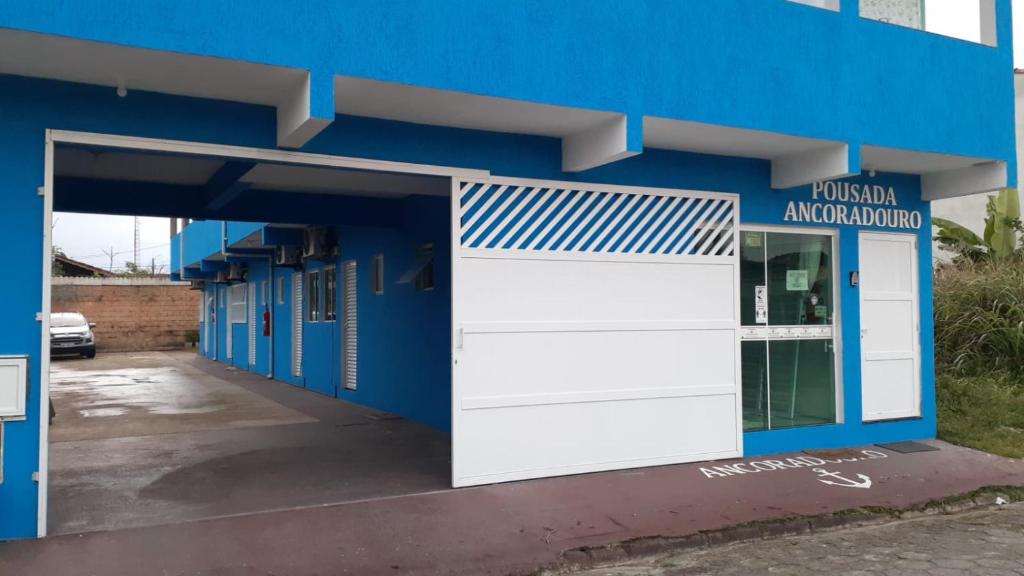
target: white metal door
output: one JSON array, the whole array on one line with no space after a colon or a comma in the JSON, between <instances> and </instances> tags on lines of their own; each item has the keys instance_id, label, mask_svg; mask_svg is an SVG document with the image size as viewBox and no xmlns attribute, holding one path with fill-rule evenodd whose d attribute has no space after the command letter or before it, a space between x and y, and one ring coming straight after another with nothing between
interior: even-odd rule
<instances>
[{"instance_id":1,"label":"white metal door","mask_svg":"<svg viewBox=\"0 0 1024 576\"><path fill-rule=\"evenodd\" d=\"M917 417L921 415L919 292L917 239L915 235L861 232L859 237L862 383L863 421L873 421Z\"/></svg>"},{"instance_id":2,"label":"white metal door","mask_svg":"<svg viewBox=\"0 0 1024 576\"><path fill-rule=\"evenodd\" d=\"M519 180L490 179L453 182L453 485L462 486L530 478L741 456L742 448L738 331L737 198L733 195Z\"/></svg>"}]
</instances>

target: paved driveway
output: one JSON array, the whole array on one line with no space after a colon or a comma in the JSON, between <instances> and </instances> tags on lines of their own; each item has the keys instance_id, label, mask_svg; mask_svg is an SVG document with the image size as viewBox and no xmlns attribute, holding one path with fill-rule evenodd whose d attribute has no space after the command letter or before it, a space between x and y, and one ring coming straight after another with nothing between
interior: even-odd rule
<instances>
[{"instance_id":1,"label":"paved driveway","mask_svg":"<svg viewBox=\"0 0 1024 576\"><path fill-rule=\"evenodd\" d=\"M207 361L188 352L101 354L96 359L54 361L50 389L57 413L50 435L50 533L57 534L153 525L447 489L449 476L449 442L447 434L398 418Z\"/></svg>"}]
</instances>

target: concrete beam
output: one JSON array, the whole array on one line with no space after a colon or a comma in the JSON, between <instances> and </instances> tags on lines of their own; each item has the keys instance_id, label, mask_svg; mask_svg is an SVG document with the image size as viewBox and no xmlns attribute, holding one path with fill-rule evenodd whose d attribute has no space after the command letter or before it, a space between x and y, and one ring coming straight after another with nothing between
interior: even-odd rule
<instances>
[{"instance_id":1,"label":"concrete beam","mask_svg":"<svg viewBox=\"0 0 1024 576\"><path fill-rule=\"evenodd\" d=\"M194 269L196 268L183 268L180 277L181 280L207 280L212 279L216 276L215 272L210 272Z\"/></svg>"},{"instance_id":2,"label":"concrete beam","mask_svg":"<svg viewBox=\"0 0 1024 576\"><path fill-rule=\"evenodd\" d=\"M785 189L808 185L816 182L847 177L859 174L861 170L859 147L842 144L820 148L772 160L771 185L772 189Z\"/></svg>"},{"instance_id":3,"label":"concrete beam","mask_svg":"<svg viewBox=\"0 0 1024 576\"><path fill-rule=\"evenodd\" d=\"M304 242L304 229L292 227L279 227L265 226L262 230L262 243L266 246L301 246Z\"/></svg>"},{"instance_id":4,"label":"concrete beam","mask_svg":"<svg viewBox=\"0 0 1024 576\"><path fill-rule=\"evenodd\" d=\"M223 208L234 200L244 191L251 186L247 183L239 181L257 164L253 162L235 161L228 161L211 176L204 187L204 195L206 202L205 210L210 211L216 211Z\"/></svg>"},{"instance_id":5,"label":"concrete beam","mask_svg":"<svg viewBox=\"0 0 1024 576\"><path fill-rule=\"evenodd\" d=\"M631 121L625 114L617 117L562 139L562 168L564 172L580 172L640 154L643 150L642 135L642 119Z\"/></svg>"},{"instance_id":6,"label":"concrete beam","mask_svg":"<svg viewBox=\"0 0 1024 576\"><path fill-rule=\"evenodd\" d=\"M220 260L208 260L204 259L200 261L199 272L210 274L214 274L219 271L226 270L228 266L227 262ZM186 272L191 269L185 268Z\"/></svg>"},{"instance_id":7,"label":"concrete beam","mask_svg":"<svg viewBox=\"0 0 1024 576\"><path fill-rule=\"evenodd\" d=\"M921 176L922 196L924 200L931 201L999 190L1008 187L1008 173L1006 161L993 161L962 168L924 174Z\"/></svg>"},{"instance_id":8,"label":"concrete beam","mask_svg":"<svg viewBox=\"0 0 1024 576\"><path fill-rule=\"evenodd\" d=\"M278 147L297 149L302 147L331 123L335 119L334 75L308 72L302 81L287 94L277 108L277 143Z\"/></svg>"}]
</instances>

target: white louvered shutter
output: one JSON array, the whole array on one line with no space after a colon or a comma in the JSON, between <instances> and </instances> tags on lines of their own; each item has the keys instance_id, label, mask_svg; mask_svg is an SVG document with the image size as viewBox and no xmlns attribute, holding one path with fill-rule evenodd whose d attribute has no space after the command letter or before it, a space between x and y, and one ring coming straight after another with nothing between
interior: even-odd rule
<instances>
[{"instance_id":1,"label":"white louvered shutter","mask_svg":"<svg viewBox=\"0 0 1024 576\"><path fill-rule=\"evenodd\" d=\"M343 321L343 371L344 379L343 384L346 389L353 390L357 389L357 361L358 339L357 308L357 266L355 260L344 263Z\"/></svg>"},{"instance_id":2,"label":"white louvered shutter","mask_svg":"<svg viewBox=\"0 0 1024 576\"><path fill-rule=\"evenodd\" d=\"M256 294L256 284L253 282L249 282L249 294L248 303L249 307L248 322L248 362L250 367L255 366L256 362Z\"/></svg>"},{"instance_id":3,"label":"white louvered shutter","mask_svg":"<svg viewBox=\"0 0 1024 576\"><path fill-rule=\"evenodd\" d=\"M303 285L301 272L292 273L293 292L292 363L292 375L299 378L302 374L303 330Z\"/></svg>"}]
</instances>

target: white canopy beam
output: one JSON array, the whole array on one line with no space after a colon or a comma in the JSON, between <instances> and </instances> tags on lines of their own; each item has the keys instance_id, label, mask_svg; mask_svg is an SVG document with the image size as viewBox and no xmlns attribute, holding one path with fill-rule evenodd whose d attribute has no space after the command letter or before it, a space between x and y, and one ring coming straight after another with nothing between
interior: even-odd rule
<instances>
[{"instance_id":1,"label":"white canopy beam","mask_svg":"<svg viewBox=\"0 0 1024 576\"><path fill-rule=\"evenodd\" d=\"M936 172L926 173L921 176L922 190L922 196L924 200L931 201L999 190L1008 186L1008 174L1006 161L993 161L981 163L967 167Z\"/></svg>"},{"instance_id":2,"label":"white canopy beam","mask_svg":"<svg viewBox=\"0 0 1024 576\"><path fill-rule=\"evenodd\" d=\"M333 75L306 73L304 79L287 94L277 109L277 143L279 147L297 149L303 146L331 123L335 118L334 84Z\"/></svg>"},{"instance_id":3,"label":"white canopy beam","mask_svg":"<svg viewBox=\"0 0 1024 576\"><path fill-rule=\"evenodd\" d=\"M845 143L836 145L818 148L781 157L772 160L771 185L772 189L785 189L808 185L816 182L847 177L859 174L861 170L860 163L859 147Z\"/></svg>"},{"instance_id":4,"label":"white canopy beam","mask_svg":"<svg viewBox=\"0 0 1024 576\"><path fill-rule=\"evenodd\" d=\"M620 115L616 117L576 133L563 137L562 142L562 163L564 172L580 172L640 154L643 148L642 137L642 121L630 122L626 115Z\"/></svg>"}]
</instances>

